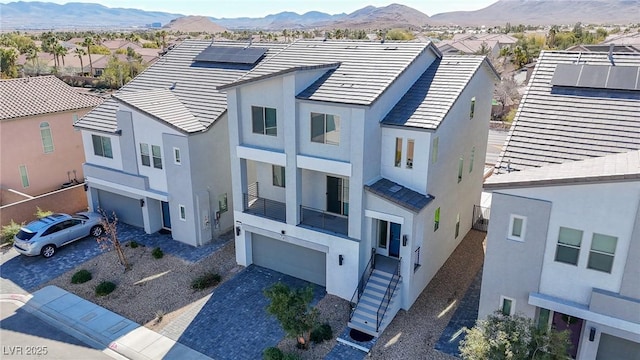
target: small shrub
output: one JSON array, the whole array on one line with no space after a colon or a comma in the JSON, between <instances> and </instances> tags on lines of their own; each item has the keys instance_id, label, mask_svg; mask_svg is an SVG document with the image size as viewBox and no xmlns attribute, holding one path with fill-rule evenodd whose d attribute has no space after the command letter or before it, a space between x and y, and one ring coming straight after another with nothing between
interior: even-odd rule
<instances>
[{"instance_id":1,"label":"small shrub","mask_svg":"<svg viewBox=\"0 0 640 360\"><path fill-rule=\"evenodd\" d=\"M75 284L79 284L84 283L92 279L92 275L88 270L82 269L73 274L72 278L71 279L71 283Z\"/></svg>"},{"instance_id":2,"label":"small shrub","mask_svg":"<svg viewBox=\"0 0 640 360\"><path fill-rule=\"evenodd\" d=\"M298 354L292 353L285 353L282 358L282 360L298 360L302 359Z\"/></svg>"},{"instance_id":3,"label":"small shrub","mask_svg":"<svg viewBox=\"0 0 640 360\"><path fill-rule=\"evenodd\" d=\"M158 247L157 247L152 250L152 256L157 259L159 259L163 257L164 255L163 251Z\"/></svg>"},{"instance_id":4,"label":"small shrub","mask_svg":"<svg viewBox=\"0 0 640 360\"><path fill-rule=\"evenodd\" d=\"M139 244L135 241L131 240L129 244L131 248L135 248L139 247Z\"/></svg>"},{"instance_id":5,"label":"small shrub","mask_svg":"<svg viewBox=\"0 0 640 360\"><path fill-rule=\"evenodd\" d=\"M315 343L321 343L321 342L330 340L333 336L332 328L331 327L328 323L324 323L324 324L316 326L312 331L309 339Z\"/></svg>"},{"instance_id":6,"label":"small shrub","mask_svg":"<svg viewBox=\"0 0 640 360\"><path fill-rule=\"evenodd\" d=\"M198 290L202 290L208 287L214 286L218 284L221 280L221 276L219 274L211 273L207 273L194 279L191 284L191 288Z\"/></svg>"},{"instance_id":7,"label":"small shrub","mask_svg":"<svg viewBox=\"0 0 640 360\"><path fill-rule=\"evenodd\" d=\"M39 207L36 207L36 212L34 215L39 219L49 216L53 214L53 211L47 210L43 210Z\"/></svg>"},{"instance_id":8,"label":"small shrub","mask_svg":"<svg viewBox=\"0 0 640 360\"><path fill-rule=\"evenodd\" d=\"M115 290L116 286L114 283L107 281L103 281L97 286L96 287L95 292L97 296L105 296L109 294Z\"/></svg>"},{"instance_id":9,"label":"small shrub","mask_svg":"<svg viewBox=\"0 0 640 360\"><path fill-rule=\"evenodd\" d=\"M12 220L11 221L8 225L4 225L0 231L1 239L3 243L6 242L13 243L13 239L16 234L20 231L20 228L25 224L23 223L19 224Z\"/></svg>"},{"instance_id":10,"label":"small shrub","mask_svg":"<svg viewBox=\"0 0 640 360\"><path fill-rule=\"evenodd\" d=\"M263 360L284 360L284 355L282 351L278 348L276 347L268 347L270 348L266 348L263 352Z\"/></svg>"}]
</instances>

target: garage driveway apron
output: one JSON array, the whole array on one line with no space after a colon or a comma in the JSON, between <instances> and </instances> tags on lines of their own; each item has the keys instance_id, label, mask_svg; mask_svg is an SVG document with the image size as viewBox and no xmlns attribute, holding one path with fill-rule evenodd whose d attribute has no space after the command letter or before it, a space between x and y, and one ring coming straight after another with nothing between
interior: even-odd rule
<instances>
[{"instance_id":1,"label":"garage driveway apron","mask_svg":"<svg viewBox=\"0 0 640 360\"><path fill-rule=\"evenodd\" d=\"M327 293L323 287L271 270L253 265L250 265L214 290L207 302L199 310L196 306L194 311L187 311L163 329L160 333L216 360L233 359L261 359L263 349L276 345L286 335L277 320L267 313L265 309L269 302L263 293L264 289L280 281L293 288L312 286L314 293L313 306Z\"/></svg>"},{"instance_id":2,"label":"garage driveway apron","mask_svg":"<svg viewBox=\"0 0 640 360\"><path fill-rule=\"evenodd\" d=\"M94 237L88 237L60 248L53 257L46 259L41 256L29 257L20 255L13 249L3 252L1 256L0 277L11 281L21 288L29 292L33 292L48 282L77 267L83 263L105 252L100 247ZM179 242L172 239L170 234L162 234L158 233L146 234L143 229L124 224L118 224L118 235L121 242L126 243L133 240L150 247L160 247L164 252L181 258L190 262L196 262L206 257L222 246L233 237L231 232L225 234L211 243L197 248Z\"/></svg>"}]
</instances>

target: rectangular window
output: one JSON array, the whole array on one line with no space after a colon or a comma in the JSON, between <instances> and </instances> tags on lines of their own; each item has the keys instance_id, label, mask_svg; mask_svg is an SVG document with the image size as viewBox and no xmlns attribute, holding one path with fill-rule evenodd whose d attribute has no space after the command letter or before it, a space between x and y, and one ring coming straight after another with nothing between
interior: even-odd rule
<instances>
[{"instance_id":1,"label":"rectangular window","mask_svg":"<svg viewBox=\"0 0 640 360\"><path fill-rule=\"evenodd\" d=\"M592 239L591 247L587 267L590 269L611 273L617 242L617 237L594 233Z\"/></svg>"},{"instance_id":2,"label":"rectangular window","mask_svg":"<svg viewBox=\"0 0 640 360\"><path fill-rule=\"evenodd\" d=\"M539 330L546 331L549 329L549 325L550 315L551 311L549 309L539 308L537 325Z\"/></svg>"},{"instance_id":3,"label":"rectangular window","mask_svg":"<svg viewBox=\"0 0 640 360\"><path fill-rule=\"evenodd\" d=\"M401 166L402 152L402 138L396 138L395 145L395 167L399 167Z\"/></svg>"},{"instance_id":4,"label":"rectangular window","mask_svg":"<svg viewBox=\"0 0 640 360\"><path fill-rule=\"evenodd\" d=\"M456 239L459 235L460 223L460 217L459 212L457 215L455 229L455 237Z\"/></svg>"},{"instance_id":5,"label":"rectangular window","mask_svg":"<svg viewBox=\"0 0 640 360\"><path fill-rule=\"evenodd\" d=\"M113 158L112 150L111 145L111 139L108 137L100 136L96 135L92 135L92 141L94 149L94 155L109 158Z\"/></svg>"},{"instance_id":6,"label":"rectangular window","mask_svg":"<svg viewBox=\"0 0 640 360\"><path fill-rule=\"evenodd\" d=\"M161 150L160 146L154 145L151 146L152 151L153 163L154 168L161 169L162 169L162 159Z\"/></svg>"},{"instance_id":7,"label":"rectangular window","mask_svg":"<svg viewBox=\"0 0 640 360\"><path fill-rule=\"evenodd\" d=\"M521 216L517 215L511 215L510 218L509 229L507 238L511 240L524 241L524 236L526 228L526 217Z\"/></svg>"},{"instance_id":8,"label":"rectangular window","mask_svg":"<svg viewBox=\"0 0 640 360\"><path fill-rule=\"evenodd\" d=\"M433 141L432 148L431 159L432 163L436 163L438 158L438 154L439 138L437 137L435 137Z\"/></svg>"},{"instance_id":9,"label":"rectangular window","mask_svg":"<svg viewBox=\"0 0 640 360\"><path fill-rule=\"evenodd\" d=\"M408 139L407 142L407 150L406 167L407 169L411 169L413 168L414 148L414 142L416 142L412 139Z\"/></svg>"},{"instance_id":10,"label":"rectangular window","mask_svg":"<svg viewBox=\"0 0 640 360\"><path fill-rule=\"evenodd\" d=\"M22 187L25 188L29 187L29 182L27 170L26 165L20 165L19 168L20 178L21 176Z\"/></svg>"},{"instance_id":11,"label":"rectangular window","mask_svg":"<svg viewBox=\"0 0 640 360\"><path fill-rule=\"evenodd\" d=\"M471 151L470 162L469 168L469 172L470 174L473 170L474 163L475 157L475 147L473 147Z\"/></svg>"},{"instance_id":12,"label":"rectangular window","mask_svg":"<svg viewBox=\"0 0 640 360\"><path fill-rule=\"evenodd\" d=\"M143 166L151 166L151 161L149 149L149 145L145 143L140 143L141 162Z\"/></svg>"},{"instance_id":13,"label":"rectangular window","mask_svg":"<svg viewBox=\"0 0 640 360\"><path fill-rule=\"evenodd\" d=\"M311 115L311 141L314 142L335 145L339 145L340 139L340 120L339 116L312 112Z\"/></svg>"},{"instance_id":14,"label":"rectangular window","mask_svg":"<svg viewBox=\"0 0 640 360\"><path fill-rule=\"evenodd\" d=\"M440 219L440 207L438 207L435 212L434 215L434 231L437 231L439 227Z\"/></svg>"},{"instance_id":15,"label":"rectangular window","mask_svg":"<svg viewBox=\"0 0 640 360\"><path fill-rule=\"evenodd\" d=\"M185 221L186 221L186 209L184 205L179 205L179 212L180 220Z\"/></svg>"},{"instance_id":16,"label":"rectangular window","mask_svg":"<svg viewBox=\"0 0 640 360\"><path fill-rule=\"evenodd\" d=\"M273 185L279 187L285 187L285 167L280 166L276 165L272 165L272 169Z\"/></svg>"},{"instance_id":17,"label":"rectangular window","mask_svg":"<svg viewBox=\"0 0 640 360\"><path fill-rule=\"evenodd\" d=\"M504 316L512 316L515 310L515 300L507 297L501 296L500 310Z\"/></svg>"},{"instance_id":18,"label":"rectangular window","mask_svg":"<svg viewBox=\"0 0 640 360\"><path fill-rule=\"evenodd\" d=\"M52 138L51 129L48 122L42 122L40 125L41 138L43 146L43 149L44 153L50 153L54 151L54 147Z\"/></svg>"},{"instance_id":19,"label":"rectangular window","mask_svg":"<svg viewBox=\"0 0 640 360\"><path fill-rule=\"evenodd\" d=\"M221 195L219 195L218 200L219 210L220 214L224 213L224 212L228 211L227 194L225 193Z\"/></svg>"},{"instance_id":20,"label":"rectangular window","mask_svg":"<svg viewBox=\"0 0 640 360\"><path fill-rule=\"evenodd\" d=\"M387 248L388 230L388 222L383 220L378 220L377 224L378 228L378 247L386 249Z\"/></svg>"},{"instance_id":21,"label":"rectangular window","mask_svg":"<svg viewBox=\"0 0 640 360\"><path fill-rule=\"evenodd\" d=\"M276 136L277 134L277 130L276 109L272 108L260 107L256 106L252 106L252 121L253 133Z\"/></svg>"},{"instance_id":22,"label":"rectangular window","mask_svg":"<svg viewBox=\"0 0 640 360\"><path fill-rule=\"evenodd\" d=\"M174 162L176 165L180 165L181 163L181 156L180 149L175 147L173 148L174 158Z\"/></svg>"},{"instance_id":23,"label":"rectangular window","mask_svg":"<svg viewBox=\"0 0 640 360\"><path fill-rule=\"evenodd\" d=\"M475 111L475 107L476 99L475 97L472 97L471 101L470 110L470 119L473 119Z\"/></svg>"},{"instance_id":24,"label":"rectangular window","mask_svg":"<svg viewBox=\"0 0 640 360\"><path fill-rule=\"evenodd\" d=\"M460 157L459 160L458 169L458 173L457 180L459 184L462 180L463 168L464 167L463 162L463 157Z\"/></svg>"},{"instance_id":25,"label":"rectangular window","mask_svg":"<svg viewBox=\"0 0 640 360\"><path fill-rule=\"evenodd\" d=\"M577 265L578 261L583 231L564 227L560 227L559 231L557 248L556 250L555 261L573 265Z\"/></svg>"}]
</instances>

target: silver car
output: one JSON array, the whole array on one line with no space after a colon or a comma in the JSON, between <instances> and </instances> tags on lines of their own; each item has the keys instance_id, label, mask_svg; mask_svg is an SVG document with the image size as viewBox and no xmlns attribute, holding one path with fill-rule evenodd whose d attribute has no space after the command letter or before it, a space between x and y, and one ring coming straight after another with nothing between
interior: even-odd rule
<instances>
[{"instance_id":1,"label":"silver car","mask_svg":"<svg viewBox=\"0 0 640 360\"><path fill-rule=\"evenodd\" d=\"M29 256L34 256L41 255L46 258L53 256L59 248L72 242L90 235L97 237L103 234L104 229L101 224L101 215L96 213L83 212L72 215L59 213L50 215L32 222L21 228L14 238L14 247L19 253Z\"/></svg>"}]
</instances>

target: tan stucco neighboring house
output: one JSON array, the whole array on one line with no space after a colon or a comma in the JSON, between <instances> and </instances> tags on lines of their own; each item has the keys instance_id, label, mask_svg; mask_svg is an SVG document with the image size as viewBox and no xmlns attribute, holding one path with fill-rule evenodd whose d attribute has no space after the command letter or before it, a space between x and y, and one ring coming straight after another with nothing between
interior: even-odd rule
<instances>
[{"instance_id":1,"label":"tan stucco neighboring house","mask_svg":"<svg viewBox=\"0 0 640 360\"><path fill-rule=\"evenodd\" d=\"M4 190L11 190L32 196L36 196L62 187L66 183L83 180L82 164L85 160L81 134L73 128L74 121L102 102L102 98L78 92L54 76L43 76L4 80L0 80L0 187Z\"/></svg>"}]
</instances>

